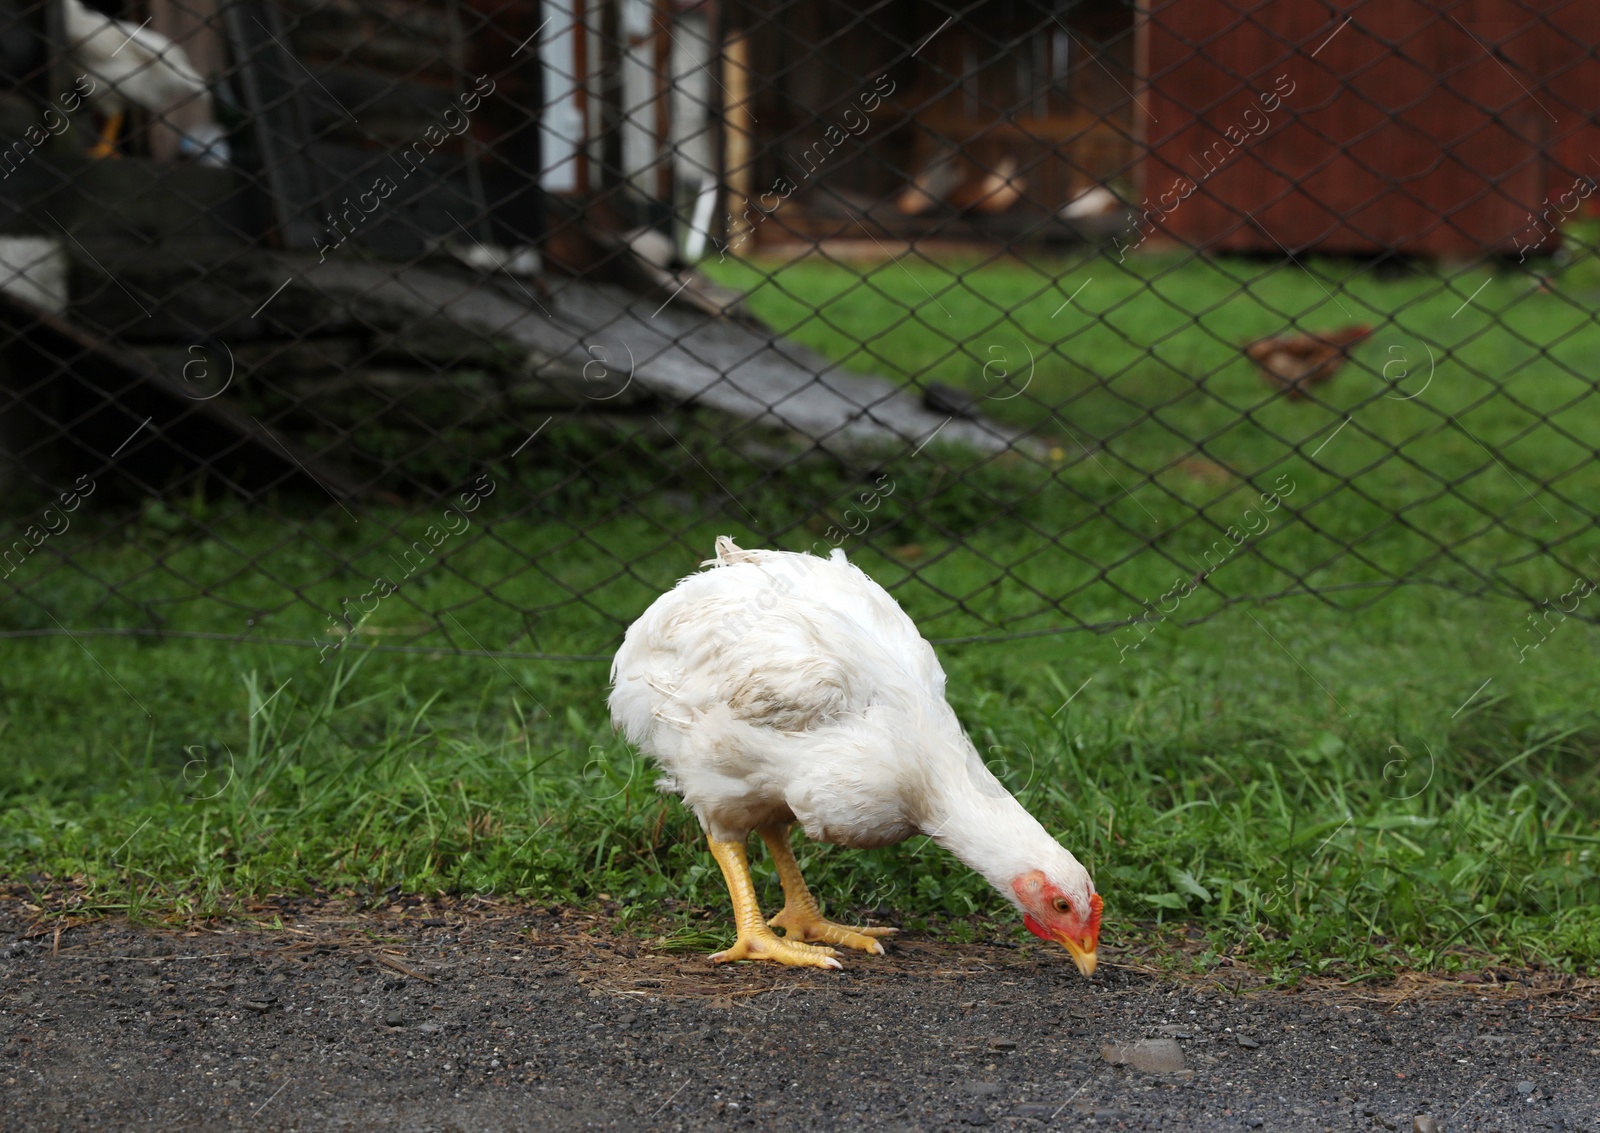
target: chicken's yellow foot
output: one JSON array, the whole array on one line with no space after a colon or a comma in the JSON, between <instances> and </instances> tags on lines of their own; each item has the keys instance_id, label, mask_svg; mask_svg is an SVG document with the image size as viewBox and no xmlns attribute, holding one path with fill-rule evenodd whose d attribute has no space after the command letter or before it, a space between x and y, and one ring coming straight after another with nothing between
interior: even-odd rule
<instances>
[{"instance_id":1,"label":"chicken's yellow foot","mask_svg":"<svg viewBox=\"0 0 1600 1133\"><path fill-rule=\"evenodd\" d=\"M848 947L874 954L882 954L884 950L876 937L890 936L899 930L888 927L846 927L825 920L801 873L789 840L789 827L764 827L761 834L776 865L786 898L785 908L766 924L786 930L784 940L793 942L816 941Z\"/></svg>"},{"instance_id":2,"label":"chicken's yellow foot","mask_svg":"<svg viewBox=\"0 0 1600 1133\"><path fill-rule=\"evenodd\" d=\"M116 141L124 120L124 114L119 111L107 116L99 140L88 152L90 157L101 158L116 156Z\"/></svg>"},{"instance_id":3,"label":"chicken's yellow foot","mask_svg":"<svg viewBox=\"0 0 1600 1133\"><path fill-rule=\"evenodd\" d=\"M741 960L767 960L791 966L810 966L835 969L843 967L834 957L834 949L779 938L766 923L758 904L743 842L721 842L708 835L710 850L721 868L732 899L738 936L733 946L712 956L713 963Z\"/></svg>"}]
</instances>

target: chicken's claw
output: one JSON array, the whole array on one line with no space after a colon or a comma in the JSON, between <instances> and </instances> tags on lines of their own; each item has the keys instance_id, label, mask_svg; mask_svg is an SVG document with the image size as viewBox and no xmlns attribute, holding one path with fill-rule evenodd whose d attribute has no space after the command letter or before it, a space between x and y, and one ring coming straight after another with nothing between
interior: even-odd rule
<instances>
[{"instance_id":1,"label":"chicken's claw","mask_svg":"<svg viewBox=\"0 0 1600 1133\"><path fill-rule=\"evenodd\" d=\"M783 939L768 931L740 936L733 946L710 957L714 964L745 960L766 960L789 966L807 966L831 969L841 969L842 965L835 957L835 949Z\"/></svg>"},{"instance_id":2,"label":"chicken's claw","mask_svg":"<svg viewBox=\"0 0 1600 1133\"><path fill-rule=\"evenodd\" d=\"M815 914L809 916L791 907L787 907L767 922L769 926L786 930L784 940L796 942L820 941L827 944L843 946L881 956L885 951L876 938L893 935L898 929L891 927L847 927L830 922Z\"/></svg>"}]
</instances>

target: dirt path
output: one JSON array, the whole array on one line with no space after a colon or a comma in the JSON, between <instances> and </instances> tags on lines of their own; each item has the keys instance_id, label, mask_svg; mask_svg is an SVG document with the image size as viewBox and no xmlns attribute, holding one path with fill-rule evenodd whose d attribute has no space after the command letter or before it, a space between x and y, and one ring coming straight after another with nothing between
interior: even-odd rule
<instances>
[{"instance_id":1,"label":"dirt path","mask_svg":"<svg viewBox=\"0 0 1600 1133\"><path fill-rule=\"evenodd\" d=\"M479 1131L578 1128L998 1129L1410 1129L1420 1113L1449 1131L1600 1128L1600 1007L1595 986L1499 986L1282 992L1165 981L1108 961L1085 982L1063 954L1045 950L900 938L885 958L848 957L845 973L710 966L693 953L656 954L582 916L499 906L353 913L286 905L281 929L242 925L170 932L106 920L55 931L19 901L0 901L0 1121L4 1130L129 1128ZM1133 1060L1179 1057L1183 1069L1154 1073L1106 1061L1103 1045L1144 1041Z\"/></svg>"}]
</instances>

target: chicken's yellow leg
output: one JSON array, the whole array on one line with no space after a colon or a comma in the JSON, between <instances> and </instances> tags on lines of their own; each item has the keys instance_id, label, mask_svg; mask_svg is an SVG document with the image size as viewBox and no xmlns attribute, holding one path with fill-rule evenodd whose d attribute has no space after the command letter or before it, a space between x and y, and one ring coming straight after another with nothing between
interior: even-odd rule
<instances>
[{"instance_id":1,"label":"chicken's yellow leg","mask_svg":"<svg viewBox=\"0 0 1600 1133\"><path fill-rule=\"evenodd\" d=\"M834 949L781 939L769 927L760 910L748 864L745 844L741 842L721 842L708 835L710 850L721 868L731 896L737 927L737 940L731 948L713 955L710 960L718 963L740 960L768 960L791 966L811 966L836 969L843 967L834 957Z\"/></svg>"},{"instance_id":2,"label":"chicken's yellow leg","mask_svg":"<svg viewBox=\"0 0 1600 1133\"><path fill-rule=\"evenodd\" d=\"M115 156L116 152L115 145L117 137L124 121L124 114L120 111L108 114L99 140L89 151L89 156L99 158Z\"/></svg>"},{"instance_id":3,"label":"chicken's yellow leg","mask_svg":"<svg viewBox=\"0 0 1600 1133\"><path fill-rule=\"evenodd\" d=\"M785 928L787 941L820 941L881 955L884 947L874 937L891 935L899 930L889 927L845 927L825 920L801 873L790 843L788 826L762 828L760 832L776 865L786 898L785 908L768 922L769 926Z\"/></svg>"}]
</instances>

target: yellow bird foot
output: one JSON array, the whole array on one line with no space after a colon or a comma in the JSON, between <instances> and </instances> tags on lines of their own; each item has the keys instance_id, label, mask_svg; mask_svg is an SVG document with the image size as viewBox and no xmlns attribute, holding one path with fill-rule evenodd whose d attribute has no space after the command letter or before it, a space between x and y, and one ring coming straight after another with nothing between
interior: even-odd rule
<instances>
[{"instance_id":1,"label":"yellow bird foot","mask_svg":"<svg viewBox=\"0 0 1600 1133\"><path fill-rule=\"evenodd\" d=\"M97 142L88 152L90 157L101 159L119 156L116 150L116 142L124 120L124 114L119 111L108 116Z\"/></svg>"},{"instance_id":2,"label":"yellow bird foot","mask_svg":"<svg viewBox=\"0 0 1600 1133\"><path fill-rule=\"evenodd\" d=\"M885 950L876 938L894 935L899 930L891 927L846 927L825 920L819 914L800 912L786 908L767 922L772 927L785 929L785 940L798 942L821 941L827 944L843 946L881 956Z\"/></svg>"},{"instance_id":3,"label":"yellow bird foot","mask_svg":"<svg viewBox=\"0 0 1600 1133\"><path fill-rule=\"evenodd\" d=\"M829 969L842 969L833 949L780 938L768 928L747 934L741 934L732 947L724 951L714 954L710 958L715 964L744 960L766 960L789 966L808 966Z\"/></svg>"}]
</instances>

